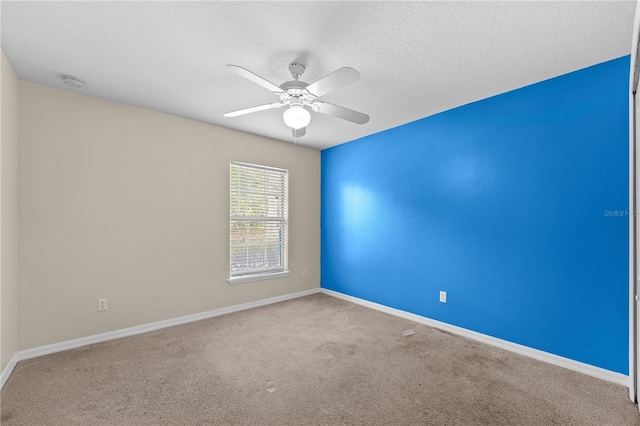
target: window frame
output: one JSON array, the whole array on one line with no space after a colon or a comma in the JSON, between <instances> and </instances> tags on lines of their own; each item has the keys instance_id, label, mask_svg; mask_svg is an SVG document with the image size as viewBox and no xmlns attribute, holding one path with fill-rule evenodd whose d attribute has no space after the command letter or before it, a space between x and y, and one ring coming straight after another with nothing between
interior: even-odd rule
<instances>
[{"instance_id":1,"label":"window frame","mask_svg":"<svg viewBox=\"0 0 640 426\"><path fill-rule=\"evenodd\" d=\"M288 214L289 206L288 185L289 173L288 169L279 168L230 160L229 171L229 273L228 283L233 284L286 277L289 275L288 264ZM275 172L284 175L284 188L280 188L284 198L283 212L283 216L232 216L232 212L234 211L233 194L241 190L235 187L232 178L232 171L235 166L241 168L271 172ZM255 222L265 221L265 224L272 223L278 223L283 235L282 239L279 243L281 252L281 266L262 268L258 268L254 270L236 272L232 271L232 251L234 247L233 233L233 224L240 221ZM246 194L251 192L245 190Z\"/></svg>"}]
</instances>

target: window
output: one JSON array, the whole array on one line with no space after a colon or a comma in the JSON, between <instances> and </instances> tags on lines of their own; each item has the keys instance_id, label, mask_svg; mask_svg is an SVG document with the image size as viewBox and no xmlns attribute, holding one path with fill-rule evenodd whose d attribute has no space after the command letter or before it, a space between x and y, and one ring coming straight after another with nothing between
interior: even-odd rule
<instances>
[{"instance_id":1,"label":"window","mask_svg":"<svg viewBox=\"0 0 640 426\"><path fill-rule=\"evenodd\" d=\"M235 283L288 276L287 266L288 208L288 170L231 161L230 168L230 276L229 283Z\"/></svg>"}]
</instances>

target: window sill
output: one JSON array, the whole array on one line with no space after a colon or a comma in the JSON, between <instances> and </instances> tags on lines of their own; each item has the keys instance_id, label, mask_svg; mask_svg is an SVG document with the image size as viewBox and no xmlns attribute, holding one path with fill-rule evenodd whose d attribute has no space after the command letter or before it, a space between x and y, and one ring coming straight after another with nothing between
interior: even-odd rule
<instances>
[{"instance_id":1,"label":"window sill","mask_svg":"<svg viewBox=\"0 0 640 426\"><path fill-rule=\"evenodd\" d=\"M232 277L228 279L228 284L238 284L248 282L266 280L286 277L289 275L289 271L282 271L284 272L269 273L265 273L261 274Z\"/></svg>"}]
</instances>

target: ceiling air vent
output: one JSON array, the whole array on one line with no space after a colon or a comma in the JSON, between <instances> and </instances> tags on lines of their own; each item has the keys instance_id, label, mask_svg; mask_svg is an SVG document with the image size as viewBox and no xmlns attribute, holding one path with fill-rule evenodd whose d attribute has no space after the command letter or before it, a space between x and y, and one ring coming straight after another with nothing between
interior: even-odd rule
<instances>
[{"instance_id":1,"label":"ceiling air vent","mask_svg":"<svg viewBox=\"0 0 640 426\"><path fill-rule=\"evenodd\" d=\"M61 77L64 83L69 86L75 88L83 88L84 84L83 80L77 77L69 75L61 75Z\"/></svg>"}]
</instances>

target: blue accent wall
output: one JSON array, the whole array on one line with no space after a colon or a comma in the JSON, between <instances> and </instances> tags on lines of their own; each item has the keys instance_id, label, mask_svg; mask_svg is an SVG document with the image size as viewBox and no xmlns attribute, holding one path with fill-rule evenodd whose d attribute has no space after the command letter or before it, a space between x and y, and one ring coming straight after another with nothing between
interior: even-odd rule
<instances>
[{"instance_id":1,"label":"blue accent wall","mask_svg":"<svg viewBox=\"0 0 640 426\"><path fill-rule=\"evenodd\" d=\"M321 265L322 287L420 315L620 373L628 374L628 87L630 58L626 56L448 111L322 151ZM440 290L448 292L447 304L438 302Z\"/></svg>"}]
</instances>

